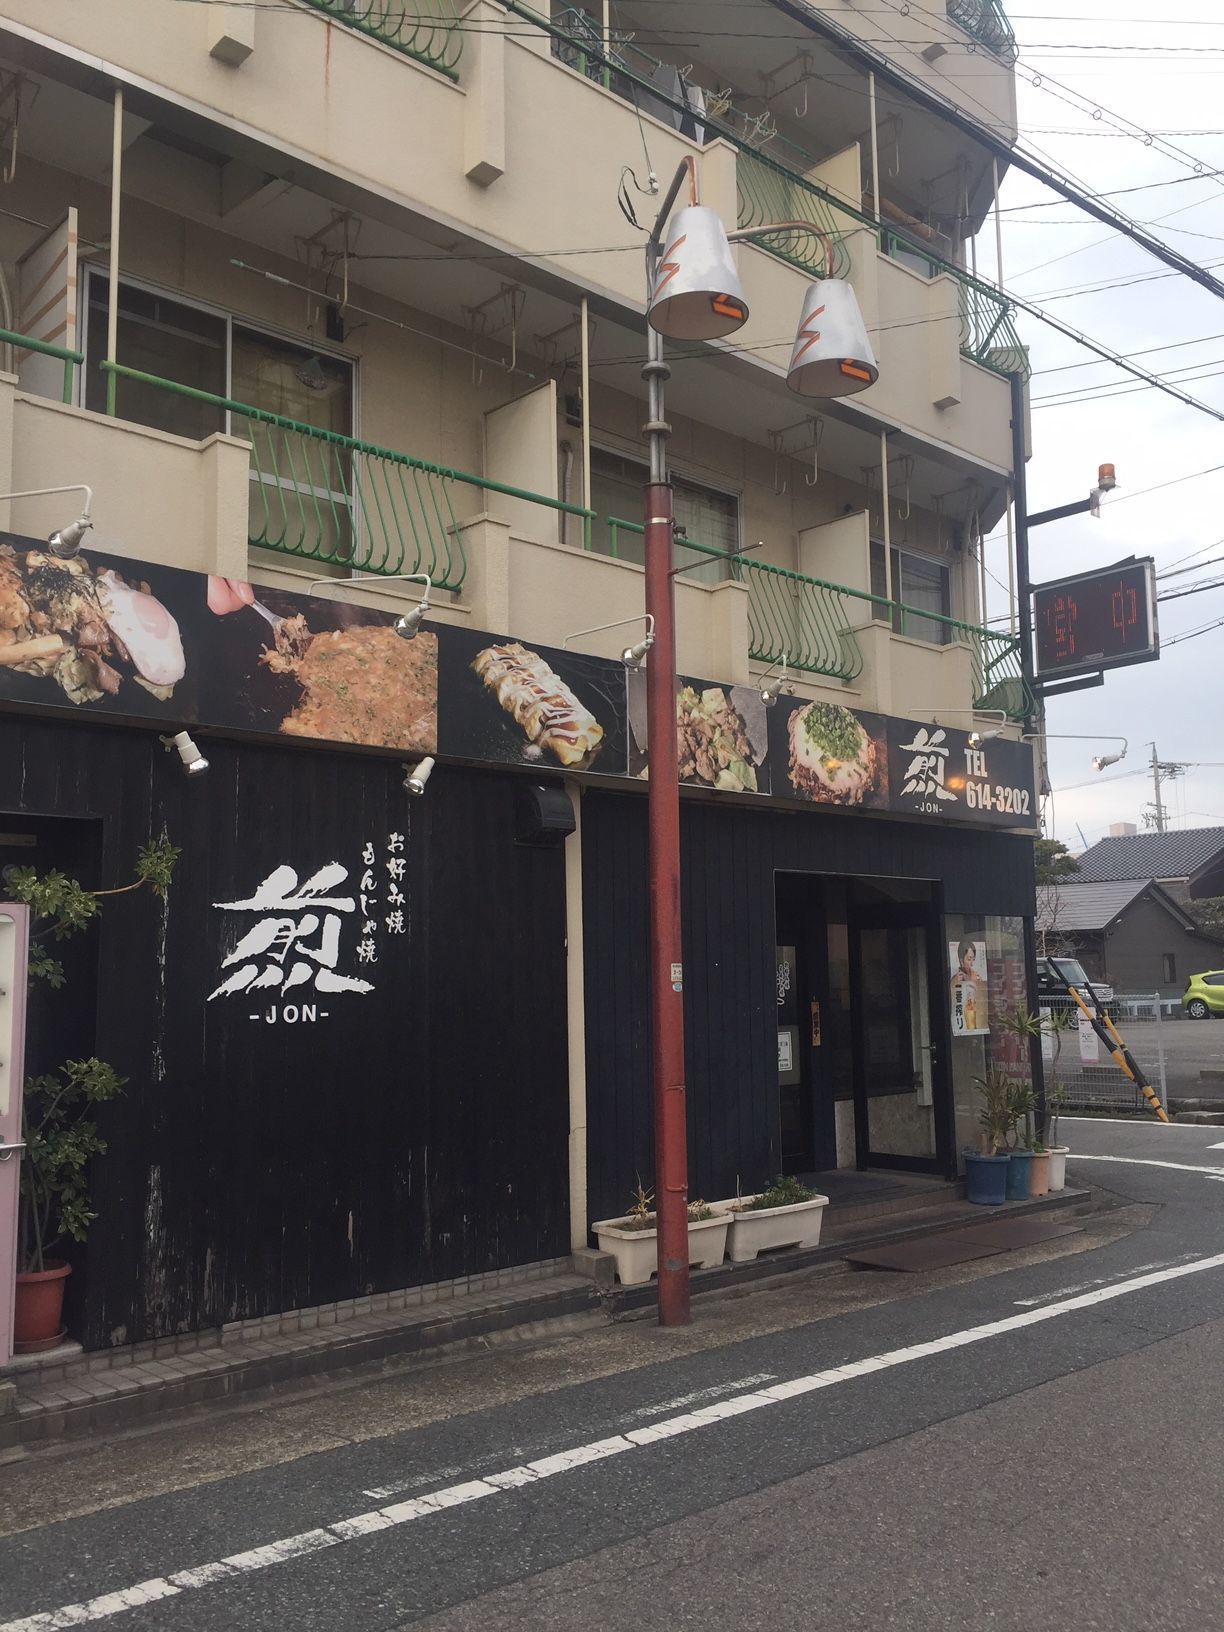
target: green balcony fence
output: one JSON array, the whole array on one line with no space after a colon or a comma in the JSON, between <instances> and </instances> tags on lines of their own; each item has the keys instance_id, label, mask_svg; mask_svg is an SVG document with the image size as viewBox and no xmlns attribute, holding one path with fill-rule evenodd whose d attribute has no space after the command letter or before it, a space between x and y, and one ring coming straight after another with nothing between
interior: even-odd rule
<instances>
[{"instance_id":1,"label":"green balcony fence","mask_svg":"<svg viewBox=\"0 0 1224 1632\"><path fill-rule=\"evenodd\" d=\"M62 400L68 405L75 400L75 369L84 362L84 355L79 351L68 349L13 331L0 328L0 344L11 345L16 350L26 350L60 360L64 364L63 373Z\"/></svg>"},{"instance_id":2,"label":"green balcony fence","mask_svg":"<svg viewBox=\"0 0 1224 1632\"><path fill-rule=\"evenodd\" d=\"M375 444L321 429L118 364L102 363L108 373L213 405L218 411L218 424L250 443L250 486L248 539L251 546L339 568L387 576L427 572L437 587L458 591L466 580L467 564L461 529L465 520L488 507L491 493L538 506L543 511L578 516L589 531L590 513L582 507L426 461Z\"/></svg>"},{"instance_id":3,"label":"green balcony fence","mask_svg":"<svg viewBox=\"0 0 1224 1632\"><path fill-rule=\"evenodd\" d=\"M731 556L691 539L677 539L677 548L699 557L687 575L705 574L716 564L723 575L747 585L749 600L749 657L771 666L785 660L790 670L850 681L862 674L864 659L857 632L877 622L889 623L895 633L942 646L959 645L970 649L974 706L1020 719L1033 707L1021 673L1019 641L1015 637L740 555ZM611 517L608 524L612 555L618 553L618 534L625 532L641 536L642 525Z\"/></svg>"},{"instance_id":4,"label":"green balcony fence","mask_svg":"<svg viewBox=\"0 0 1224 1632\"><path fill-rule=\"evenodd\" d=\"M947 16L990 52L1009 64L1016 60L1018 51L1015 34L999 0L947 0L946 9Z\"/></svg>"},{"instance_id":5,"label":"green balcony fence","mask_svg":"<svg viewBox=\"0 0 1224 1632\"><path fill-rule=\"evenodd\" d=\"M452 0L301 0L304 4L421 62L456 80L463 42L458 11Z\"/></svg>"},{"instance_id":6,"label":"green balcony fence","mask_svg":"<svg viewBox=\"0 0 1224 1632\"><path fill-rule=\"evenodd\" d=\"M737 157L738 226L743 229L756 228L773 222L796 221L809 225L813 232L780 234L760 239L763 248L817 276L847 276L851 264L831 208L803 179L759 153L741 149Z\"/></svg>"}]
</instances>

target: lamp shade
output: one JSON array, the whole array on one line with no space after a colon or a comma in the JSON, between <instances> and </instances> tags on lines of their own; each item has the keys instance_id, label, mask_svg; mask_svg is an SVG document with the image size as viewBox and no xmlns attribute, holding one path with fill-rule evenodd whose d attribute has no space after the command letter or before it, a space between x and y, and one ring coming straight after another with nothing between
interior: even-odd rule
<instances>
[{"instance_id":1,"label":"lamp shade","mask_svg":"<svg viewBox=\"0 0 1224 1632\"><path fill-rule=\"evenodd\" d=\"M848 397L866 389L880 376L853 288L840 278L813 281L806 295L788 371L788 385L801 395L824 398Z\"/></svg>"},{"instance_id":2,"label":"lamp shade","mask_svg":"<svg viewBox=\"0 0 1224 1632\"><path fill-rule=\"evenodd\" d=\"M668 339L696 341L720 338L737 331L748 319L748 307L732 257L726 233L718 214L708 207L694 205L679 210L669 224L664 250L658 263L647 315L651 326Z\"/></svg>"}]
</instances>

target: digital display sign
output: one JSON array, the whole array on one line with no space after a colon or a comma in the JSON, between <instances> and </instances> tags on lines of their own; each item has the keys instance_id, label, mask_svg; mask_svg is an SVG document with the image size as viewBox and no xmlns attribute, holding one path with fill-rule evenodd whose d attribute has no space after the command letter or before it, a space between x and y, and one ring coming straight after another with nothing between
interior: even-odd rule
<instances>
[{"instance_id":1,"label":"digital display sign","mask_svg":"<svg viewBox=\"0 0 1224 1632\"><path fill-rule=\"evenodd\" d=\"M1159 657L1154 561L1150 558L1133 558L1109 567L1035 586L1033 594L1033 616L1036 652L1035 673L1037 679L1111 669Z\"/></svg>"}]
</instances>

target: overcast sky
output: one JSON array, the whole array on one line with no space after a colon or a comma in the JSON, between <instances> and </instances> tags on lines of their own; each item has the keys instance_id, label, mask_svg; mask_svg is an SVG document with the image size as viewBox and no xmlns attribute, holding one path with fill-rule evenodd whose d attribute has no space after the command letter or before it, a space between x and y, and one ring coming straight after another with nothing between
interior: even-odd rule
<instances>
[{"instance_id":1,"label":"overcast sky","mask_svg":"<svg viewBox=\"0 0 1224 1632\"><path fill-rule=\"evenodd\" d=\"M1007 0L1021 50L1018 86L1021 133L1026 147L1097 192L1162 183L1107 200L1195 261L1224 263L1224 173L1224 114L1224 10L1217 0L1119 0L1063 0L1066 14L1052 21L1053 0ZM1036 581L1138 555L1154 555L1158 572L1224 555L1224 469L1144 495L1139 491L1224 463L1224 424L1151 388L1085 402L1040 402L1058 392L1139 383L1107 363L1083 368L1091 354L1021 313L1019 331L1031 350L1034 448L1028 471L1030 511L1085 497L1101 461L1116 464L1120 487L1097 521L1085 516L1035 530L1032 536L1032 571ZM1166 649L1158 662L1112 672L1104 685L1048 703L1053 795L1046 808L1046 831L1077 850L1101 837L1113 821L1142 822L1154 792L1146 764L1153 739L1163 761L1201 762L1162 788L1173 827L1224 825L1224 762L1224 739L1224 627L1174 645L1177 636L1224 617L1224 586L1160 605L1160 631ZM1017 172L1002 187L1004 279L1015 291L1122 354L1194 341L1137 359L1154 373L1178 379L1189 394L1224 411L1224 302L1163 265ZM1059 741L1055 733L1129 738L1129 756L1117 766L1094 775L1090 758L1121 748L1106 741ZM987 546L987 566L1006 583L1006 544L1001 534ZM1224 560L1159 586L1168 589L1224 574ZM1119 135L1109 122L1115 116L1156 135L1156 142ZM1128 278L1150 280L1068 296L1071 289ZM982 267L994 264L990 224L978 242ZM1066 98L1099 100L1101 119L1067 104Z\"/></svg>"}]
</instances>

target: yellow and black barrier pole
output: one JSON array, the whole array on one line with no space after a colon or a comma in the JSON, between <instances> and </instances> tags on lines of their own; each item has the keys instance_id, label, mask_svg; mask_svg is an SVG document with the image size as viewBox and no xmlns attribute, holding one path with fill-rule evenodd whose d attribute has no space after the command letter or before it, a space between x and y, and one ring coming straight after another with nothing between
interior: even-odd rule
<instances>
[{"instance_id":1,"label":"yellow and black barrier pole","mask_svg":"<svg viewBox=\"0 0 1224 1632\"><path fill-rule=\"evenodd\" d=\"M1107 1012L1098 1007L1095 1013L1089 1007L1078 990L1073 985L1069 989L1083 1015L1089 1019L1094 1031L1105 1046L1117 1065L1142 1093L1158 1118L1168 1124L1169 1118L1158 1095L1147 1080Z\"/></svg>"}]
</instances>

